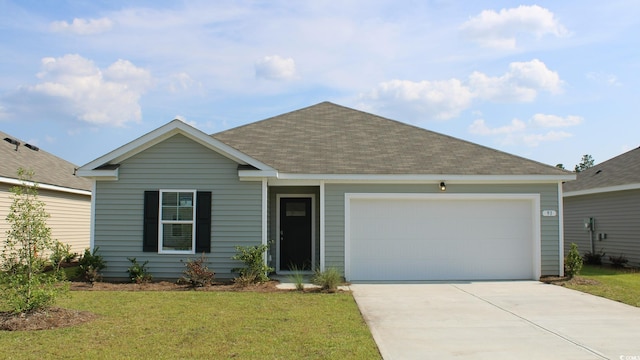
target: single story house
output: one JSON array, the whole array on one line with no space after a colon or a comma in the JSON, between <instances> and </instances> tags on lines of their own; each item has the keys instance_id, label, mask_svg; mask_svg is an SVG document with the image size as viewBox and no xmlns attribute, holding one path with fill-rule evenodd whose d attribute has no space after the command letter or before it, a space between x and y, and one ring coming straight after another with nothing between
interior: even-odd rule
<instances>
[{"instance_id":1,"label":"single story house","mask_svg":"<svg viewBox=\"0 0 640 360\"><path fill-rule=\"evenodd\" d=\"M38 191L39 199L45 203L45 209L50 216L47 223L51 230L51 237L71 246L72 252L82 253L90 244L91 196L91 181L75 175L75 165L1 131L0 133L0 251L4 248L6 240L6 233L10 226L6 219L9 212L13 196L10 188L21 184L17 173L19 168L35 171L33 179L39 186Z\"/></svg>"},{"instance_id":2,"label":"single story house","mask_svg":"<svg viewBox=\"0 0 640 360\"><path fill-rule=\"evenodd\" d=\"M204 253L219 278L235 276L230 270L241 264L231 260L237 245L271 244L265 260L281 275L293 269L337 268L350 281L455 280L496 279L537 279L542 275L557 275L563 273L562 182L574 179L575 175L556 168L434 132L328 102L322 103L211 135L206 134L177 119L81 167L78 173L94 180L92 243L108 263L103 275L108 278L124 278L130 256L149 263L149 269L156 278L177 278L185 268L181 261Z\"/></svg>"},{"instance_id":3,"label":"single story house","mask_svg":"<svg viewBox=\"0 0 640 360\"><path fill-rule=\"evenodd\" d=\"M565 216L564 220L565 238L565 249L568 249L571 243L576 243L581 253L590 252L603 252L607 255L602 259L607 263L610 256L617 257L622 255L629 260L628 265L640 266L640 148L636 148L592 167L577 174L577 180L564 184L564 200Z\"/></svg>"}]
</instances>

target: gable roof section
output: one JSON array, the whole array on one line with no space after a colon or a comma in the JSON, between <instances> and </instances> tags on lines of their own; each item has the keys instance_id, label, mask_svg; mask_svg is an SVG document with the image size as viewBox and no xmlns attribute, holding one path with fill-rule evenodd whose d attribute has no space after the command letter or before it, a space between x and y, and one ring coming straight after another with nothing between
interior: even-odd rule
<instances>
[{"instance_id":1,"label":"gable roof section","mask_svg":"<svg viewBox=\"0 0 640 360\"><path fill-rule=\"evenodd\" d=\"M14 185L19 183L17 172L18 168L34 171L33 181L37 182L41 188L67 192L72 192L90 195L91 185L91 181L74 175L76 167L75 165L54 155L3 132L0 132L0 182L8 183ZM19 144L13 144L3 139L7 138L19 142Z\"/></svg>"},{"instance_id":2,"label":"gable roof section","mask_svg":"<svg viewBox=\"0 0 640 360\"><path fill-rule=\"evenodd\" d=\"M313 174L334 175L338 174L385 175L427 175L472 176L543 177L570 180L574 178L571 173L546 165L462 140L371 114L337 105L329 102L324 102L316 105L211 135L216 139L276 169L279 174Z\"/></svg>"},{"instance_id":3,"label":"gable roof section","mask_svg":"<svg viewBox=\"0 0 640 360\"><path fill-rule=\"evenodd\" d=\"M596 165L577 174L577 180L563 185L564 196L572 196L623 190L640 189L640 147L639 147Z\"/></svg>"},{"instance_id":4,"label":"gable roof section","mask_svg":"<svg viewBox=\"0 0 640 360\"><path fill-rule=\"evenodd\" d=\"M180 134L236 162L241 165L249 165L257 169L268 172L274 170L267 165L215 139L187 124L181 121L176 119L142 136L99 158L80 167L78 171L78 175L88 177L101 178L107 180L117 180L118 174L119 163L175 135Z\"/></svg>"}]
</instances>

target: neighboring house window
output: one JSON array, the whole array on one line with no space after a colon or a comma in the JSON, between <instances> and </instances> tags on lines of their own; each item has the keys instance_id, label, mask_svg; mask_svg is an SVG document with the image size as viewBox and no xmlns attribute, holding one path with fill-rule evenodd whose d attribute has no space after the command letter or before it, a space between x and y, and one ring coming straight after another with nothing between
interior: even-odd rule
<instances>
[{"instance_id":1,"label":"neighboring house window","mask_svg":"<svg viewBox=\"0 0 640 360\"><path fill-rule=\"evenodd\" d=\"M145 191L144 206L143 251L171 254L191 254L205 252L210 252L211 242L211 192L205 191L183 190L162 190L158 191Z\"/></svg>"}]
</instances>

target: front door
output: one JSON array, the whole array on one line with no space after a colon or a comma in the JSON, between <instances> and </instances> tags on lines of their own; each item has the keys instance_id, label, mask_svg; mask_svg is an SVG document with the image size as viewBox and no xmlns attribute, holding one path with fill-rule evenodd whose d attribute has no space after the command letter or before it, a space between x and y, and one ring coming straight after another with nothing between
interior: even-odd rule
<instances>
[{"instance_id":1,"label":"front door","mask_svg":"<svg viewBox=\"0 0 640 360\"><path fill-rule=\"evenodd\" d=\"M279 269L286 271L297 269L298 270L311 270L312 264L312 199L305 197L280 197L280 244Z\"/></svg>"}]
</instances>

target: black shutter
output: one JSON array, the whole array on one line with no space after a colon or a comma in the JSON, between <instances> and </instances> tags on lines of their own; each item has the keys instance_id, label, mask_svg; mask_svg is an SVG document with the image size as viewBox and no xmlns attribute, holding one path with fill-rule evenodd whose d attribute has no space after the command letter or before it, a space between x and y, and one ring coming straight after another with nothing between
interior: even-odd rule
<instances>
[{"instance_id":1,"label":"black shutter","mask_svg":"<svg viewBox=\"0 0 640 360\"><path fill-rule=\"evenodd\" d=\"M145 191L144 196L144 216L143 239L143 251L148 252L157 252L158 250L159 202L159 191Z\"/></svg>"},{"instance_id":2,"label":"black shutter","mask_svg":"<svg viewBox=\"0 0 640 360\"><path fill-rule=\"evenodd\" d=\"M209 191L197 191L196 210L196 253L209 253L211 250L211 207L212 193Z\"/></svg>"}]
</instances>

